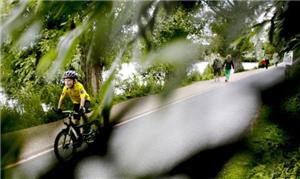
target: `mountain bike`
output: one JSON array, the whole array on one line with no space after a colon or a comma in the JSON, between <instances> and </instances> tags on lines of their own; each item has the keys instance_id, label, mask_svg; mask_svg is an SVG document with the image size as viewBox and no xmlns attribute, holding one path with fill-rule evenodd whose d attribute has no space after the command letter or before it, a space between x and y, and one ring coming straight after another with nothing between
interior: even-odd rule
<instances>
[{"instance_id":1,"label":"mountain bike","mask_svg":"<svg viewBox=\"0 0 300 179\"><path fill-rule=\"evenodd\" d=\"M62 114L67 114L68 116L65 120L64 118L64 123L66 127L59 132L55 139L54 144L54 152L58 160L64 162L71 160L74 156L77 150L81 148L83 143L89 144L93 143L96 139L96 138L100 131L100 124L99 120L96 119L85 123L80 125L78 125L73 121L77 120L73 118L74 115L78 115L78 113L72 110L68 110L66 111L62 111ZM80 132L84 129L88 129L86 128L90 129L88 133L84 133Z\"/></svg>"}]
</instances>

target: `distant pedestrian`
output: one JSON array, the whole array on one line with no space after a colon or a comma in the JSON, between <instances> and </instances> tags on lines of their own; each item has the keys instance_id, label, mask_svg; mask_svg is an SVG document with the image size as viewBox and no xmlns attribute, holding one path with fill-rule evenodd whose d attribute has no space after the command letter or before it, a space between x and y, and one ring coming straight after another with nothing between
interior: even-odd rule
<instances>
[{"instance_id":1,"label":"distant pedestrian","mask_svg":"<svg viewBox=\"0 0 300 179\"><path fill-rule=\"evenodd\" d=\"M268 69L269 63L269 59L267 57L265 60L265 68Z\"/></svg>"},{"instance_id":2,"label":"distant pedestrian","mask_svg":"<svg viewBox=\"0 0 300 179\"><path fill-rule=\"evenodd\" d=\"M264 57L261 62L262 66L262 68L265 68L266 66L266 59Z\"/></svg>"},{"instance_id":3,"label":"distant pedestrian","mask_svg":"<svg viewBox=\"0 0 300 179\"><path fill-rule=\"evenodd\" d=\"M225 60L223 64L223 67L225 67L225 82L228 82L231 74L231 69L234 69L234 66L231 55L227 55Z\"/></svg>"},{"instance_id":4,"label":"distant pedestrian","mask_svg":"<svg viewBox=\"0 0 300 179\"><path fill-rule=\"evenodd\" d=\"M274 53L273 56L273 62L275 65L276 68L279 62L279 60L278 53Z\"/></svg>"},{"instance_id":5,"label":"distant pedestrian","mask_svg":"<svg viewBox=\"0 0 300 179\"><path fill-rule=\"evenodd\" d=\"M214 74L215 82L218 81L219 81L219 77L221 76L222 67L222 63L220 59L218 58L219 57L215 58L212 65Z\"/></svg>"}]
</instances>

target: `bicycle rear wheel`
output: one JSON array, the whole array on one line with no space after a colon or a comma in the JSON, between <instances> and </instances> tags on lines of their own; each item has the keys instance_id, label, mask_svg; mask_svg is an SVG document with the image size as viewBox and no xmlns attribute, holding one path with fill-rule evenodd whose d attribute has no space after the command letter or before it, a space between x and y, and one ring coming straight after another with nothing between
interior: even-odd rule
<instances>
[{"instance_id":1,"label":"bicycle rear wheel","mask_svg":"<svg viewBox=\"0 0 300 179\"><path fill-rule=\"evenodd\" d=\"M67 130L62 130L62 131L58 133L57 137L55 138L54 147L54 151L57 158L59 160L63 162L70 160L74 155L76 150L74 144L76 141L72 135L69 134Z\"/></svg>"},{"instance_id":2,"label":"bicycle rear wheel","mask_svg":"<svg viewBox=\"0 0 300 179\"><path fill-rule=\"evenodd\" d=\"M98 135L99 135L100 131L100 127L101 127L98 120L95 120L93 121L88 124L88 128L90 129L90 133L89 135L85 137L85 141L89 144L93 143Z\"/></svg>"}]
</instances>

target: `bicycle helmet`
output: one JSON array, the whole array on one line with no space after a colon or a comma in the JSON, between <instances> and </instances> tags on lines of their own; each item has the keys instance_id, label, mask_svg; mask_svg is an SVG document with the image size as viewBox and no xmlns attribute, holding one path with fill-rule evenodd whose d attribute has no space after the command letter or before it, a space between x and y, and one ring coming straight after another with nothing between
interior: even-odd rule
<instances>
[{"instance_id":1,"label":"bicycle helmet","mask_svg":"<svg viewBox=\"0 0 300 179\"><path fill-rule=\"evenodd\" d=\"M69 70L65 72L63 76L63 79L77 79L77 73L76 72L72 70Z\"/></svg>"}]
</instances>

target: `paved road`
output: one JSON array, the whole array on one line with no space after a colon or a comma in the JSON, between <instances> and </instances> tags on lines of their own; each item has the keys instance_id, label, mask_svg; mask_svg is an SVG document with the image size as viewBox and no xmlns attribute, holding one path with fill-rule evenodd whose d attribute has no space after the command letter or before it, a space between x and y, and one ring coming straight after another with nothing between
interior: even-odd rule
<instances>
[{"instance_id":1,"label":"paved road","mask_svg":"<svg viewBox=\"0 0 300 179\"><path fill-rule=\"evenodd\" d=\"M137 120L117 130L113 137L110 150L116 161L114 161L123 172L139 176L155 175L169 170L181 161L200 151L217 147L235 141L244 135L255 118L260 105L260 90L264 89L281 80L283 75L283 69L273 69L247 78L243 80L231 83L222 88L215 89L210 91L162 108L148 115L142 116ZM83 176L86 175L83 168Z\"/></svg>"},{"instance_id":2,"label":"paved road","mask_svg":"<svg viewBox=\"0 0 300 179\"><path fill-rule=\"evenodd\" d=\"M106 158L93 157L82 161L77 167L75 175L79 178L114 178L127 177L131 178L141 176L154 176L166 172L195 153L220 146L237 140L245 134L255 117L260 105L260 90L261 90L281 81L284 73L284 68L274 68L267 70L262 70L234 75L232 82L228 83L214 83L213 81L201 82L202 86L199 90L197 84L177 90L174 94L175 98L171 98L163 105L159 105L159 101L157 96L148 97L143 100L143 105L138 106L152 106L139 113L129 112L123 119L124 123L115 129L109 144L109 153ZM56 162L50 147L49 151L39 157L19 165L6 170L7 176L14 176L11 178L17 178L28 175L28 178L36 178L54 165ZM118 110L117 108L113 109L117 111L121 109L121 104Z\"/></svg>"}]
</instances>

